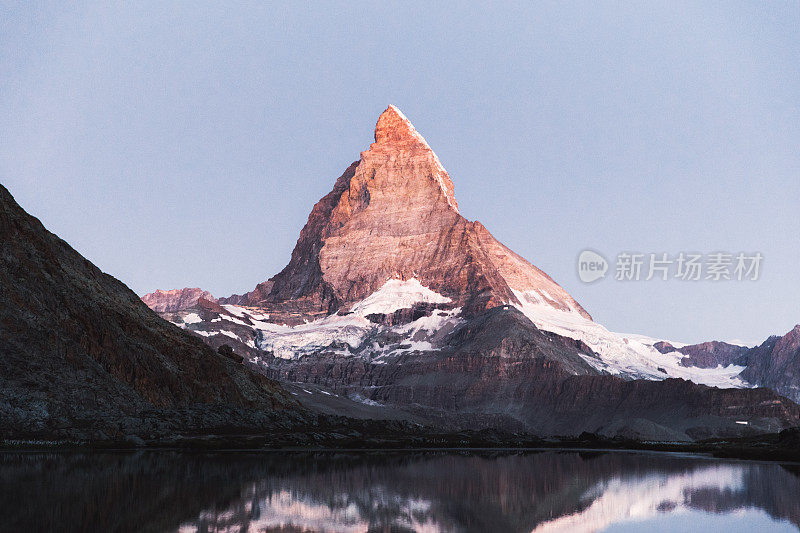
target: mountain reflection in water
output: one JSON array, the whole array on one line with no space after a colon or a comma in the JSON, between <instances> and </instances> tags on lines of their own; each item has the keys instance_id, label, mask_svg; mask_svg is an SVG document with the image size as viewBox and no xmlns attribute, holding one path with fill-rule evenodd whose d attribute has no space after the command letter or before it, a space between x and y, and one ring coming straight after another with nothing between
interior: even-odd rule
<instances>
[{"instance_id":1,"label":"mountain reflection in water","mask_svg":"<svg viewBox=\"0 0 800 533\"><path fill-rule=\"evenodd\" d=\"M534 453L300 453L274 452L184 453L172 452L94 453L0 452L0 531L178 531L182 532L343 531L483 531L534 532L598 531L622 524L653 528L648 522L663 516L690 524L699 518L721 516L775 531L800 530L800 471L796 466L652 453L549 451Z\"/></svg>"}]
</instances>

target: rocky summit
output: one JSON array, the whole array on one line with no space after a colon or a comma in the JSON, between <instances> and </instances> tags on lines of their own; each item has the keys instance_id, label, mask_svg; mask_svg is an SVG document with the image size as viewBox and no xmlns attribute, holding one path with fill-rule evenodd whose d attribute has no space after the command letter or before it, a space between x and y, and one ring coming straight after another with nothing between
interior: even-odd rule
<instances>
[{"instance_id":1,"label":"rocky summit","mask_svg":"<svg viewBox=\"0 0 800 533\"><path fill-rule=\"evenodd\" d=\"M695 348L661 339L613 333L597 323L557 282L495 239L480 222L467 220L459 210L452 180L429 145L397 107L389 106L379 117L371 146L336 181L332 190L314 206L287 265L281 272L244 294L214 300L199 289L179 291L167 301L163 292L142 297L165 318L217 348L224 346L243 357L248 367L285 383L302 403L320 411L366 418L400 418L451 429L498 428L546 435L576 435L585 431L606 435L659 440L686 440L774 431L799 424L800 407L767 389L755 389L742 374L746 360L739 349L713 345Z\"/></svg>"},{"instance_id":2,"label":"rocky summit","mask_svg":"<svg viewBox=\"0 0 800 533\"><path fill-rule=\"evenodd\" d=\"M575 310L588 319L588 314L551 278L497 241L481 223L469 221L459 213L452 181L436 155L406 117L392 105L380 115L375 129L374 142L337 180L332 191L315 205L301 233L289 263L284 270L243 297L236 299L236 303L252 306L264 306L283 311L288 318L350 310L353 305L378 291L390 280L418 283L444 298L470 316L496 306L535 297L556 309Z\"/></svg>"}]
</instances>

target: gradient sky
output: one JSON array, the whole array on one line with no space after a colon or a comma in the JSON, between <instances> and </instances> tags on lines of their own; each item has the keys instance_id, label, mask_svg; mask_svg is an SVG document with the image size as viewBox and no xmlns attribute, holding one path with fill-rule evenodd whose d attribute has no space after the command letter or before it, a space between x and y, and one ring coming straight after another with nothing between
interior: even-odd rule
<instances>
[{"instance_id":1,"label":"gradient sky","mask_svg":"<svg viewBox=\"0 0 800 533\"><path fill-rule=\"evenodd\" d=\"M24 208L96 264L141 294L160 288L200 286L219 296L249 290L283 268L313 204L331 189L336 178L371 142L375 120L390 102L398 106L426 138L452 176L462 214L485 224L497 238L550 274L609 329L693 342L714 339L759 342L800 322L800 2L696 2L495 4L463 8L461 3L288 3L275 5L139 2L128 4L0 3L0 180ZM618 252L759 251L765 256L761 280L755 282L603 281L588 285L577 280L576 257L586 247L614 258Z\"/></svg>"}]
</instances>

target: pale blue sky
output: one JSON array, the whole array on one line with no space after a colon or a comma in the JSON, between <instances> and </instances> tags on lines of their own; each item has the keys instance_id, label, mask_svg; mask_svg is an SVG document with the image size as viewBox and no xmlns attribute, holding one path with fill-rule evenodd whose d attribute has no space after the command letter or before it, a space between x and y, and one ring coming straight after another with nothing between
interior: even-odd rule
<instances>
[{"instance_id":1,"label":"pale blue sky","mask_svg":"<svg viewBox=\"0 0 800 533\"><path fill-rule=\"evenodd\" d=\"M289 3L273 5L224 3L224 7L162 2L121 4L0 3L0 178L22 206L94 262L141 294L157 288L201 286L220 296L250 289L283 268L312 205L331 189L335 179L370 144L376 116L390 103L398 105L427 139L453 178L462 214L485 224L495 236L553 276L600 322L612 329L688 341L738 338L755 343L800 323L800 215L800 2L718 2L493 4L463 8L461 3ZM578 253L587 246L614 257L618 252L759 251L766 257L761 280L752 283L614 282L580 283L574 266Z\"/></svg>"}]
</instances>

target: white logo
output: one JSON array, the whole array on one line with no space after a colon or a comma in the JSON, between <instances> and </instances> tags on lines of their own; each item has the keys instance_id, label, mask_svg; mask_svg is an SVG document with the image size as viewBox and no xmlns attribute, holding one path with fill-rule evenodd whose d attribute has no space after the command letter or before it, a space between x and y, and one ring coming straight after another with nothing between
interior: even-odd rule
<instances>
[{"instance_id":1,"label":"white logo","mask_svg":"<svg viewBox=\"0 0 800 533\"><path fill-rule=\"evenodd\" d=\"M581 281L588 283L593 282L604 277L609 267L607 260L599 254L590 250L583 250L578 257L578 275Z\"/></svg>"}]
</instances>

